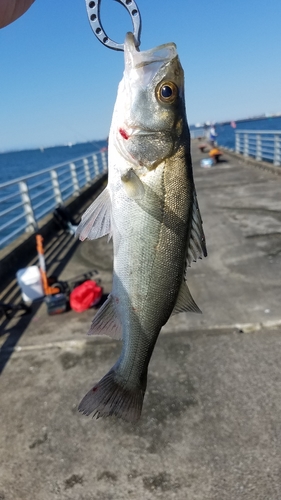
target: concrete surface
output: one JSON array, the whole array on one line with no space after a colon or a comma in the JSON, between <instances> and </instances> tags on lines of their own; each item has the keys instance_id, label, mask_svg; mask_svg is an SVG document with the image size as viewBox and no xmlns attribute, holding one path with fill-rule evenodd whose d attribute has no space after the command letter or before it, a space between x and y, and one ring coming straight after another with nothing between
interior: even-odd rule
<instances>
[{"instance_id":1,"label":"concrete surface","mask_svg":"<svg viewBox=\"0 0 281 500\"><path fill-rule=\"evenodd\" d=\"M281 235L281 177L224 155L225 161L210 169L200 169L199 162L203 156L193 143L194 171L209 253L208 258L193 265L190 271L189 287L204 315L180 314L170 319L160 335L149 368L148 386L141 421L134 426L113 418L94 420L77 413L77 405L91 385L102 377L117 359L121 344L106 338L87 338L86 334L95 310L79 314L72 311L55 317L47 317L45 305L34 305L32 315L21 317L19 313L10 320L1 319L0 388L1 417L0 434L0 500L112 500L151 499L204 500L281 500L281 372L280 367L281 345ZM105 293L110 292L112 263L111 245L104 239L93 242L78 243L60 234L48 251L49 267L58 271L60 279L67 279L93 268L99 269Z\"/></svg>"}]
</instances>

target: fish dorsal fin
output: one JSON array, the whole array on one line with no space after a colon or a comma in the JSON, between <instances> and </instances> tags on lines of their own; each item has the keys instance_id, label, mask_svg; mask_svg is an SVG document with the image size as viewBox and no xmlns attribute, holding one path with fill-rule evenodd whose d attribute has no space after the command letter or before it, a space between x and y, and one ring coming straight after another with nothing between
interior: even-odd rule
<instances>
[{"instance_id":1,"label":"fish dorsal fin","mask_svg":"<svg viewBox=\"0 0 281 500\"><path fill-rule=\"evenodd\" d=\"M76 236L79 236L80 240L84 241L86 239L96 239L101 237L107 234L111 235L111 203L110 194L108 188L105 188L95 201L93 202L83 215L80 223L76 231Z\"/></svg>"},{"instance_id":2,"label":"fish dorsal fin","mask_svg":"<svg viewBox=\"0 0 281 500\"><path fill-rule=\"evenodd\" d=\"M135 200L140 199L142 199L144 195L144 187L142 182L139 178L137 174L131 169L121 176L121 178L122 184L125 190L128 197Z\"/></svg>"},{"instance_id":3,"label":"fish dorsal fin","mask_svg":"<svg viewBox=\"0 0 281 500\"><path fill-rule=\"evenodd\" d=\"M196 193L194 193L193 205L192 210L192 214L191 229L189 243L187 254L187 265L190 266L192 261L196 262L198 258L202 258L203 256L207 257L207 252L204 233L202 225L202 220L198 205Z\"/></svg>"},{"instance_id":4,"label":"fish dorsal fin","mask_svg":"<svg viewBox=\"0 0 281 500\"><path fill-rule=\"evenodd\" d=\"M114 300L111 294L110 294L105 302L101 307L95 316L91 325L88 335L106 335L115 339L122 339L122 327L121 323L118 318L114 305Z\"/></svg>"},{"instance_id":5,"label":"fish dorsal fin","mask_svg":"<svg viewBox=\"0 0 281 500\"><path fill-rule=\"evenodd\" d=\"M190 311L192 312L201 313L201 311L197 305L192 297L188 288L188 287L185 282L182 282L178 296L176 304L173 310L172 315L182 312Z\"/></svg>"}]
</instances>

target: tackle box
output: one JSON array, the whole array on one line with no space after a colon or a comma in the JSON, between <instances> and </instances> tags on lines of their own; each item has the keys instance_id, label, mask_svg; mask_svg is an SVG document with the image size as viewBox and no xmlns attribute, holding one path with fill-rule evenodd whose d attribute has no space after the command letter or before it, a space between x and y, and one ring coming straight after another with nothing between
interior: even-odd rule
<instances>
[{"instance_id":1,"label":"tackle box","mask_svg":"<svg viewBox=\"0 0 281 500\"><path fill-rule=\"evenodd\" d=\"M69 304L69 302L66 294L62 293L58 293L58 294L51 295L47 295L44 300L46 304L47 308L47 312L49 315L53 315L62 313L68 310Z\"/></svg>"}]
</instances>

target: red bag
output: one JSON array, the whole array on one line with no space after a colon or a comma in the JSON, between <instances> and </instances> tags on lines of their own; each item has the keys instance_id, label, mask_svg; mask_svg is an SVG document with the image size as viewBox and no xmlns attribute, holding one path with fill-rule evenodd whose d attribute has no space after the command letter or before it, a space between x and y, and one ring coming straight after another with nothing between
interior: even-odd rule
<instances>
[{"instance_id":1,"label":"red bag","mask_svg":"<svg viewBox=\"0 0 281 500\"><path fill-rule=\"evenodd\" d=\"M102 287L98 286L96 282L91 280L88 280L83 283L75 288L73 290L70 294L70 305L73 310L77 312L81 312L85 310L98 303L102 297L103 291Z\"/></svg>"}]
</instances>

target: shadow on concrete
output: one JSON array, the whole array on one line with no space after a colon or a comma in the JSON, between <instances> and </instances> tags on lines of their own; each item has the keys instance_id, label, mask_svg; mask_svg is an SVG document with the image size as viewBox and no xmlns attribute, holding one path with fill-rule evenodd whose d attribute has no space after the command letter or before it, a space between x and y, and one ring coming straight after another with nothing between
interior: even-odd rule
<instances>
[{"instance_id":1,"label":"shadow on concrete","mask_svg":"<svg viewBox=\"0 0 281 500\"><path fill-rule=\"evenodd\" d=\"M18 323L16 328L9 329L1 333L2 335L8 333L8 337L3 344L0 349L0 374L2 373L6 365L14 351L17 344L32 319L38 310L42 302L33 305L31 313L21 315L18 319ZM5 319L4 326L6 322L7 326L12 319Z\"/></svg>"},{"instance_id":2,"label":"shadow on concrete","mask_svg":"<svg viewBox=\"0 0 281 500\"><path fill-rule=\"evenodd\" d=\"M41 305L42 301L41 300L37 302L33 302L31 312L27 314L17 311L8 318L2 318L0 337L6 335L8 335L0 349L0 374L1 374L14 351L17 344L28 326L33 319ZM61 234L55 236L48 246L48 252L46 255L47 270L51 261L52 263L52 274L58 276L59 276L69 261L79 245L79 241L74 239L72 235L61 232ZM21 292L16 282L15 281L12 288L9 292L9 302L16 305L20 300ZM3 301L6 301L6 296L4 294ZM63 257L61 256L63 252Z\"/></svg>"}]
</instances>

